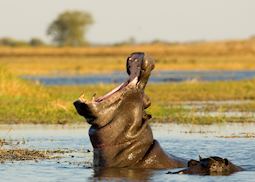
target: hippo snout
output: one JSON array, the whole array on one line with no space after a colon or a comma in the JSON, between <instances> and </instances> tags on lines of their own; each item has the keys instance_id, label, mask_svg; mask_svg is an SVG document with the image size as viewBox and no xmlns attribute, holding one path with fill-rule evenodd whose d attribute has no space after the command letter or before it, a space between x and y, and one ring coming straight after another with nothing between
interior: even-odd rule
<instances>
[{"instance_id":1,"label":"hippo snout","mask_svg":"<svg viewBox=\"0 0 255 182\"><path fill-rule=\"evenodd\" d=\"M87 122L91 124L96 118L95 113L93 113L93 112L89 105L85 103L80 101L81 100L78 100L73 103L79 115L84 116L87 121Z\"/></svg>"}]
</instances>

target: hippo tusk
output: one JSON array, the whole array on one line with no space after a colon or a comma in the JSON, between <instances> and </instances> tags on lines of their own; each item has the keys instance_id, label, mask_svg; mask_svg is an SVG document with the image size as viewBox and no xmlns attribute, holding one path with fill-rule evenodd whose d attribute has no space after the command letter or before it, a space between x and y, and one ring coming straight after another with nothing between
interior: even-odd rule
<instances>
[{"instance_id":1,"label":"hippo tusk","mask_svg":"<svg viewBox=\"0 0 255 182\"><path fill-rule=\"evenodd\" d=\"M95 101L96 93L94 93L92 97L92 102L94 102Z\"/></svg>"},{"instance_id":2,"label":"hippo tusk","mask_svg":"<svg viewBox=\"0 0 255 182\"><path fill-rule=\"evenodd\" d=\"M130 85L136 85L138 82L138 77L135 77L130 83Z\"/></svg>"},{"instance_id":3,"label":"hippo tusk","mask_svg":"<svg viewBox=\"0 0 255 182\"><path fill-rule=\"evenodd\" d=\"M79 98L80 101L84 103L86 102L85 98L85 94L83 92Z\"/></svg>"}]
</instances>

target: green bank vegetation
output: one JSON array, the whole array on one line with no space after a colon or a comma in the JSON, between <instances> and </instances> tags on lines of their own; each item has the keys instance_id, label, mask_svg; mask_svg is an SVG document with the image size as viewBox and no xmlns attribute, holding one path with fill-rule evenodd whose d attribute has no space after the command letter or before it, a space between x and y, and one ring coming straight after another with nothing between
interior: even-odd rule
<instances>
[{"instance_id":1,"label":"green bank vegetation","mask_svg":"<svg viewBox=\"0 0 255 182\"><path fill-rule=\"evenodd\" d=\"M254 116L248 115L231 117L227 117L223 114L226 112L255 112L255 80L248 80L244 81L220 82L188 82L178 83L156 84L149 84L146 89L146 93L151 99L152 105L147 111L153 115L153 122L170 122L185 123L206 124L228 122L251 122L255 121ZM84 93L87 100L91 100L93 95L95 94L99 96L104 94L115 87L117 85L110 84L106 85L102 84L96 85L74 86L55 86L49 87L49 89L59 95L62 100L68 101L76 99L78 95ZM210 112L215 112L219 114L211 117ZM202 113L202 115L197 115L197 113Z\"/></svg>"},{"instance_id":2,"label":"green bank vegetation","mask_svg":"<svg viewBox=\"0 0 255 182\"><path fill-rule=\"evenodd\" d=\"M253 122L255 118L250 116L228 117L220 114L215 116L211 116L205 113L214 112L238 111L255 112L255 80L246 80L248 81L224 82L189 82L170 84L149 84L146 90L152 101L152 105L147 111L152 114L154 118L151 122L168 122L185 123L208 124L218 122ZM75 123L85 121L76 112L71 102L75 100L84 92L87 99L90 100L95 92L98 96L104 94L117 85L111 84L107 85L101 84L95 85L73 86L58 86L44 87L31 82L22 80L9 72L4 68L0 66L0 123L4 124L19 123L41 123L54 124ZM241 100L234 104L206 104L202 107L198 107L189 101L207 101L209 100L213 101L232 100ZM206 115L197 115L198 112L202 112Z\"/></svg>"},{"instance_id":3,"label":"green bank vegetation","mask_svg":"<svg viewBox=\"0 0 255 182\"><path fill-rule=\"evenodd\" d=\"M19 123L56 123L73 122L79 119L74 110L69 103L63 101L54 96L44 88L42 86L38 85L22 80L11 74L2 67L0 67L0 123L4 124Z\"/></svg>"}]
</instances>

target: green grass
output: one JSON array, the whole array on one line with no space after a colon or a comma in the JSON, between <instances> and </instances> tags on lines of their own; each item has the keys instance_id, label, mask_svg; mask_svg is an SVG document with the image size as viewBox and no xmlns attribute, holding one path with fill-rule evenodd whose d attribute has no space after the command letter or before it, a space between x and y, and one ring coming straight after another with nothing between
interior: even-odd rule
<instances>
[{"instance_id":1,"label":"green grass","mask_svg":"<svg viewBox=\"0 0 255 182\"><path fill-rule=\"evenodd\" d=\"M53 96L47 89L39 85L34 84L20 79L16 77L8 72L2 67L0 67L0 123L6 124L19 123L57 123L76 122L81 120L77 115L73 107L68 102L64 102L58 98Z\"/></svg>"},{"instance_id":2,"label":"green grass","mask_svg":"<svg viewBox=\"0 0 255 182\"><path fill-rule=\"evenodd\" d=\"M149 95L153 103L162 104L172 102L195 101L203 101L214 100L218 101L225 100L255 100L255 91L254 93L255 85L255 79L253 80L236 81L232 81L224 82L226 81L210 82L187 82L175 83L153 84L148 84L145 91L147 95ZM60 94L60 98L69 100L73 98L74 95L78 96L84 93L87 99L91 99L95 92L99 96L107 92L118 85L112 84L98 84L96 85L68 86L52 86L47 88L53 92Z\"/></svg>"},{"instance_id":3,"label":"green grass","mask_svg":"<svg viewBox=\"0 0 255 182\"><path fill-rule=\"evenodd\" d=\"M255 80L244 80L246 81L218 82L188 82L178 83L156 84L149 84L145 91L152 101L152 105L147 111L153 115L152 122L169 122L184 123L205 124L229 122L254 122L255 118L242 116L240 117L226 117L223 113L229 111L255 112ZM0 66L0 123L4 124L19 123L43 123L47 124L68 123L73 123L82 122L85 120L77 114L72 103L84 92L86 99L90 100L95 93L99 96L104 94L115 87L117 85L111 84L86 85L80 86L56 86L46 87L30 82L22 80L9 72L4 68ZM206 104L202 107L197 107L191 103L188 108L186 101L208 101L210 100L214 101L235 100L240 100L240 103L234 104ZM212 111L222 113L216 116L211 116L208 114L201 116L196 115L197 112L203 112L208 113ZM241 102L248 100L250 102Z\"/></svg>"},{"instance_id":4,"label":"green grass","mask_svg":"<svg viewBox=\"0 0 255 182\"><path fill-rule=\"evenodd\" d=\"M255 80L249 80L245 81L219 82L192 82L160 84L149 84L146 89L146 93L151 98L152 104L150 108L147 111L153 115L153 122L167 122L188 123L203 124L229 122L251 122L255 121L255 118L245 117L225 117L224 112L232 111L249 112L255 112L255 91L254 93L255 85ZM101 84L97 85L71 86L56 86L48 87L49 91L54 94L57 94L60 99L68 102L77 99L80 94L84 93L87 100L90 100L95 93L99 96L104 94L115 87L117 85L111 84ZM187 108L185 102L190 101L210 101L208 100L215 101L241 100L235 104L204 104L204 106L198 108L191 104L191 107ZM208 113L213 111L214 112L219 112L218 116L196 116L195 113L200 112ZM247 100L250 102L241 102Z\"/></svg>"}]
</instances>

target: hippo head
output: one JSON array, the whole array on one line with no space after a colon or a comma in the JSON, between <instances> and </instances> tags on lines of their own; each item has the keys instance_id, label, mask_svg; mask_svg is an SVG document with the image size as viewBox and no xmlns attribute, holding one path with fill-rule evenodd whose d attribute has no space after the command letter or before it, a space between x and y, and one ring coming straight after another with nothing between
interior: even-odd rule
<instances>
[{"instance_id":1,"label":"hippo head","mask_svg":"<svg viewBox=\"0 0 255 182\"><path fill-rule=\"evenodd\" d=\"M237 166L236 166L227 159L216 156L212 156L207 158L201 158L199 155L199 161L191 159L188 163L188 168L185 169L175 173L176 174L189 174L208 175L228 175L234 172L241 170L241 168Z\"/></svg>"},{"instance_id":2,"label":"hippo head","mask_svg":"<svg viewBox=\"0 0 255 182\"><path fill-rule=\"evenodd\" d=\"M197 167L203 172L210 174L224 174L224 173L229 171L229 163L228 159L215 156L211 156L213 157L205 158L201 158L201 156L199 161L194 160L190 160L188 163L188 167L192 168Z\"/></svg>"},{"instance_id":3,"label":"hippo head","mask_svg":"<svg viewBox=\"0 0 255 182\"><path fill-rule=\"evenodd\" d=\"M228 171L229 171L229 163L228 159L224 158L225 159L215 156L208 158L200 159L200 165L203 167L207 168L209 170L210 174L222 174Z\"/></svg>"},{"instance_id":4,"label":"hippo head","mask_svg":"<svg viewBox=\"0 0 255 182\"><path fill-rule=\"evenodd\" d=\"M154 59L147 55L142 52L135 52L130 55L127 59L126 64L126 70L129 76L129 78L123 83L106 94L97 98L93 97L91 101L86 101L82 95L78 100L73 103L78 113L86 118L87 122L93 125L97 125L101 126L107 124L111 120L110 116L111 116L110 111L112 111L119 106L120 100L123 100L123 94L133 91L138 91L142 93L148 81L151 72L154 68ZM149 98L143 94L143 98L144 108L149 107L150 103ZM106 115L107 112L107 117Z\"/></svg>"}]
</instances>

